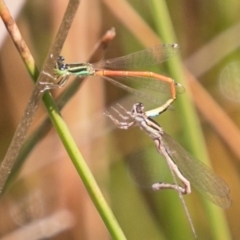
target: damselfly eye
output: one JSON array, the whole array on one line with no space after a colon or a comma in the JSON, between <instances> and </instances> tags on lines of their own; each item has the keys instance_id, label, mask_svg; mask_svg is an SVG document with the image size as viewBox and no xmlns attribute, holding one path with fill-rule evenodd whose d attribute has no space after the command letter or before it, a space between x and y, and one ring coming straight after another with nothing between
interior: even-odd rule
<instances>
[{"instance_id":1,"label":"damselfly eye","mask_svg":"<svg viewBox=\"0 0 240 240\"><path fill-rule=\"evenodd\" d=\"M63 56L59 56L58 60L59 58L59 61L63 62L65 60Z\"/></svg>"}]
</instances>

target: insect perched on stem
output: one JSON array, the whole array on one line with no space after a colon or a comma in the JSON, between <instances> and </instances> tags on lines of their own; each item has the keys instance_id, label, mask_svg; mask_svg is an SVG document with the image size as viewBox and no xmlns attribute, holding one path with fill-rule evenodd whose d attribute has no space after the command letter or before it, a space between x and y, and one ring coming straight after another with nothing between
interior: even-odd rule
<instances>
[{"instance_id":1,"label":"insect perched on stem","mask_svg":"<svg viewBox=\"0 0 240 240\"><path fill-rule=\"evenodd\" d=\"M133 69L141 69L147 66L159 64L167 60L179 50L178 44L162 44L144 50L120 57L101 61L97 63L89 64L91 63L73 63L69 64L64 62L64 58L60 56L55 67L55 73L58 78L58 84L64 85L71 75L77 76L83 78L90 76L97 76L102 77L116 86L121 88L142 99L145 99L158 105L162 105L162 99L160 100L145 92L149 90L157 92L166 92L170 93L170 98L174 100L177 92L184 92L184 87L180 84L176 83L173 79L153 72L145 71L133 71Z\"/></svg>"},{"instance_id":2,"label":"insect perched on stem","mask_svg":"<svg viewBox=\"0 0 240 240\"><path fill-rule=\"evenodd\" d=\"M227 208L231 205L231 201L229 195L230 190L227 184L208 167L185 151L181 145L171 137L165 133L161 126L151 118L160 114L167 110L173 101L173 99L170 99L160 107L149 111L144 112L144 105L141 103L134 104L131 111L126 110L125 108L118 104L119 110L112 107L121 119L120 121L108 112L103 113L111 119L118 128L126 130L133 126L139 126L154 142L158 152L160 154L165 158L172 174L174 183L157 182L151 185L153 190L169 189L173 189L178 191L181 200L186 214L194 235L196 238L196 235L189 212L183 199L182 194L191 194L191 184L202 194L206 197L213 203L223 208ZM182 184L181 187L177 182L176 177L178 177ZM122 111L126 114L124 115L119 111Z\"/></svg>"}]
</instances>

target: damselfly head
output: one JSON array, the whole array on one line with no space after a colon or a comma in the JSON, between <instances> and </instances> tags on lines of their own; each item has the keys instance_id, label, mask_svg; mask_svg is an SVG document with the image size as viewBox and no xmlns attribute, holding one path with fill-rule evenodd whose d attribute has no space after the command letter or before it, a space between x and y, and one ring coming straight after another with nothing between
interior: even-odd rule
<instances>
[{"instance_id":1,"label":"damselfly head","mask_svg":"<svg viewBox=\"0 0 240 240\"><path fill-rule=\"evenodd\" d=\"M62 71L66 70L68 68L68 64L64 64L66 63L64 62L65 60L63 56L59 56L56 63L55 68L56 69Z\"/></svg>"},{"instance_id":2,"label":"damselfly head","mask_svg":"<svg viewBox=\"0 0 240 240\"><path fill-rule=\"evenodd\" d=\"M141 103L137 103L133 105L132 114L137 113L144 113L144 105Z\"/></svg>"},{"instance_id":3,"label":"damselfly head","mask_svg":"<svg viewBox=\"0 0 240 240\"><path fill-rule=\"evenodd\" d=\"M69 75L68 72L69 65L64 62L65 60L63 56L59 56L56 62L54 70L55 74L61 78L62 79L63 76L64 80L63 82L65 83L65 79L66 81L65 76L66 74ZM57 81L61 83L62 81L61 79L60 81Z\"/></svg>"}]
</instances>

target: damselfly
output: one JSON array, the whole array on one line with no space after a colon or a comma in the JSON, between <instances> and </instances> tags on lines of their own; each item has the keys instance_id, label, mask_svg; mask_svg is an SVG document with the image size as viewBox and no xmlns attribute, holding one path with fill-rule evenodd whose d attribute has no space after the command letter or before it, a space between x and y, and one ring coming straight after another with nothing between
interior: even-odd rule
<instances>
[{"instance_id":1,"label":"damselfly","mask_svg":"<svg viewBox=\"0 0 240 240\"><path fill-rule=\"evenodd\" d=\"M169 99L165 104L155 109L144 112L144 105L141 103L134 104L132 109L130 112L120 105L118 105L120 110L113 108L113 109L119 116L122 120L120 121L108 112L103 113L113 121L118 128L123 129L128 129L133 126L137 125L151 137L155 144L158 152L164 157L169 167L173 177L174 183L157 182L151 185L153 190L169 189L173 189L177 191L185 211L188 220L195 238L197 237L192 220L182 195L191 193L191 183L195 186L197 190L215 204L223 208L228 208L231 204L228 185L208 167L185 151L175 140L165 133L160 125L151 118L160 114L167 110L173 101L173 99ZM176 176L178 177L182 183L181 187L177 182ZM120 111L126 112L124 116Z\"/></svg>"},{"instance_id":2,"label":"damselfly","mask_svg":"<svg viewBox=\"0 0 240 240\"><path fill-rule=\"evenodd\" d=\"M155 144L158 152L160 154L165 158L173 177L174 183L159 182L152 184L152 190L171 189L175 189L178 193L193 233L197 240L197 237L192 220L182 195L191 193L191 184L213 203L221 207L226 208L232 204L229 195L229 189L227 184L208 167L185 151L175 140L165 133L160 125L151 118L158 115L167 110L173 101L173 99L169 99L164 105L150 111L145 112L143 103L138 103L134 104L132 109L130 112L120 105L117 106L127 115L123 115L118 109L114 108L113 109L119 116L122 120L120 121L108 112L103 113L113 121L118 128L123 129L127 129L135 125L137 125L151 137ZM182 183L182 187L178 185L176 177L178 177Z\"/></svg>"},{"instance_id":3,"label":"damselfly","mask_svg":"<svg viewBox=\"0 0 240 240\"><path fill-rule=\"evenodd\" d=\"M187 194L191 193L191 183L196 189L213 203L223 208L227 208L231 205L231 201L229 195L230 190L227 184L207 166L192 156L176 141L163 131L161 126L151 118L167 110L167 109L174 100L170 99L165 104L158 108L150 111L144 111L144 105L141 103L134 104L132 110L128 111L120 105L118 105L120 109L126 113L124 116L120 111L113 107L114 110L123 121L120 121L108 112L103 113L113 121L118 128L123 129L127 129L135 125L139 126L141 130L145 131L153 140L159 153L164 156L172 172L179 178L183 185L184 186L179 186L175 180L174 184L159 182L153 184L152 186L153 190L168 189L174 189L178 191L182 194Z\"/></svg>"},{"instance_id":4,"label":"damselfly","mask_svg":"<svg viewBox=\"0 0 240 240\"><path fill-rule=\"evenodd\" d=\"M145 94L143 90L148 89L159 92L170 92L170 98L174 100L176 97L176 92L180 92L184 91L183 85L175 83L173 79L153 72L145 71L126 71L126 69L132 69L141 68L150 65L155 65L165 61L171 57L180 47L176 44L163 44L121 57L98 62L93 64L87 63L74 63L70 64L64 63L64 58L60 56L55 68L55 74L59 77L59 81L63 86L71 74L83 78L89 76L98 76L103 78L115 85L143 99L145 99L158 105L161 103L157 100L156 100L150 95ZM132 85L137 85L137 89L128 86L126 82L130 82L130 81L135 83Z\"/></svg>"}]
</instances>

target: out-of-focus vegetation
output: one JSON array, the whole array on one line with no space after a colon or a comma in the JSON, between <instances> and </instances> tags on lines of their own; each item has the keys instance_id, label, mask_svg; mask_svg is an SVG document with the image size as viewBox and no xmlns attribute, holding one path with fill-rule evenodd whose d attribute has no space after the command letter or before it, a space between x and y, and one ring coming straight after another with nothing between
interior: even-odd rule
<instances>
[{"instance_id":1,"label":"out-of-focus vegetation","mask_svg":"<svg viewBox=\"0 0 240 240\"><path fill-rule=\"evenodd\" d=\"M165 15L171 19L177 41L181 47L180 55L187 75L176 81L185 83L186 93L178 95L178 99L174 104L174 109L157 118L166 131L173 136L190 152L199 157L208 155L214 171L227 182L231 190L232 206L223 212L217 207L209 206L195 191L189 196L184 197L190 212L199 239L239 239L239 223L240 209L238 205L240 196L238 192L239 181L240 135L239 101L237 92L240 82L240 78L237 61L239 61L239 18L240 2L232 0L225 3L218 1L166 1L169 12ZM132 106L127 100L128 95L122 90L110 85L101 79L89 78L82 85L78 93L74 95L62 111L63 117L67 123L81 151L99 184L126 236L129 240L164 239L194 239L177 193L171 191L153 192L134 183L129 173L127 161L136 153L147 148L149 161L154 157L154 165L158 156L160 164L164 160L156 154L152 141L136 127L128 131L118 130L101 114L116 101ZM54 239L110 239L109 235L72 164L55 131L53 129L34 149L26 159L19 175L0 199L0 235L3 239L11 234L16 234L14 239L23 239L20 234L31 234L31 239L47 238ZM160 43L165 31L172 31L164 18L159 17L154 10L156 6L154 1L129 0L128 2L121 0L82 0L76 17L62 52L67 62L86 61L98 40L107 29L114 27L117 35L106 52L106 58L121 56ZM1 103L0 126L0 157L3 158L21 116L33 89L32 83L11 40L7 37L1 49L0 62L0 89ZM24 6L17 20L20 29L40 69L59 25L66 6L66 1L27 1ZM45 118L45 109L40 107L31 131ZM165 165L160 168L159 181L170 178ZM171 77L172 69L164 63L162 69L153 69ZM55 98L62 90L55 90L53 94ZM186 105L192 110L190 119ZM203 135L207 153L203 143Z\"/></svg>"}]
</instances>

